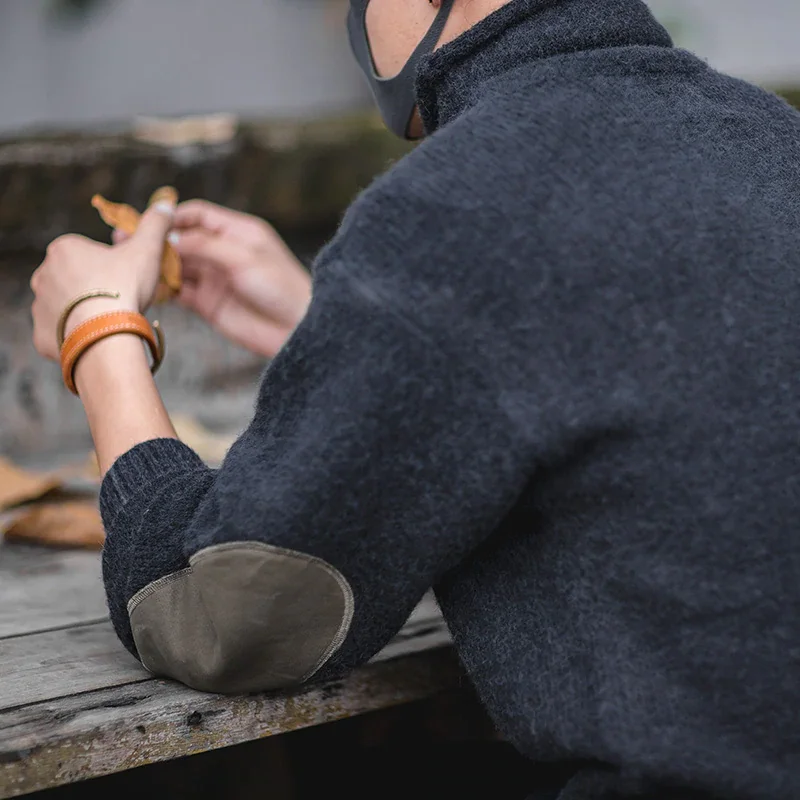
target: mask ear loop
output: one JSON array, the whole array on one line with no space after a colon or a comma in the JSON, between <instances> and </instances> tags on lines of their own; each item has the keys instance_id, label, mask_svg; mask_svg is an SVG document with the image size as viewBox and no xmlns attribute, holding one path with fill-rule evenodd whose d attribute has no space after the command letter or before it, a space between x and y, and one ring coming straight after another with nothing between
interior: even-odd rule
<instances>
[{"instance_id":1,"label":"mask ear loop","mask_svg":"<svg viewBox=\"0 0 800 800\"><path fill-rule=\"evenodd\" d=\"M368 0L363 5L358 17L362 29L363 39L366 44L365 50L369 57L371 76L376 82L386 83L401 78L410 63L434 49L447 22L454 0L443 0L437 16L428 31L412 53L406 65L397 75L387 78L380 76L377 71L372 52L367 31L366 16L369 4ZM429 4L433 5L434 0L428 0Z\"/></svg>"},{"instance_id":2,"label":"mask ear loop","mask_svg":"<svg viewBox=\"0 0 800 800\"><path fill-rule=\"evenodd\" d=\"M396 76L389 78L382 78L377 72L367 31L366 17L369 1L365 1L359 15L364 50L368 59L372 81L379 86L389 88L393 83L400 84L405 81L413 83L416 77L417 66L421 58L434 50L448 20L455 0L443 0L437 16L428 31L415 49L404 67ZM411 124L415 106L413 99L404 130L405 139L409 139L408 132ZM428 0L432 6L434 0Z\"/></svg>"}]
</instances>

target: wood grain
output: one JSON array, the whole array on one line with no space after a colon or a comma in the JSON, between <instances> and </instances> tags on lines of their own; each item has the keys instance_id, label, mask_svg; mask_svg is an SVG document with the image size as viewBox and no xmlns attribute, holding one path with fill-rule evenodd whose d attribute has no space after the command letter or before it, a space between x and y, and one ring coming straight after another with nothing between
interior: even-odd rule
<instances>
[{"instance_id":1,"label":"wood grain","mask_svg":"<svg viewBox=\"0 0 800 800\"><path fill-rule=\"evenodd\" d=\"M99 554L81 551L65 551L3 543L0 547L0 654L4 648L2 640L6 637L27 634L105 619L107 611L101 579Z\"/></svg>"},{"instance_id":2,"label":"wood grain","mask_svg":"<svg viewBox=\"0 0 800 800\"><path fill-rule=\"evenodd\" d=\"M108 621L78 626L71 626L60 630L9 638L0 641L0 711L103 688L122 687L151 677L122 647ZM375 659L382 660L448 644L449 637L435 606L429 602L417 611L398 635Z\"/></svg>"},{"instance_id":3,"label":"wood grain","mask_svg":"<svg viewBox=\"0 0 800 800\"><path fill-rule=\"evenodd\" d=\"M210 750L427 698L459 685L461 673L452 650L446 648L367 665L341 681L324 684L288 694L226 697L195 692L179 685L155 680L120 690L106 690L54 701L0 714L0 799L11 798L46 788Z\"/></svg>"},{"instance_id":4,"label":"wood grain","mask_svg":"<svg viewBox=\"0 0 800 800\"><path fill-rule=\"evenodd\" d=\"M150 678L149 674L124 650L113 632L109 621L80 626L73 626L60 630L0 640L0 710L7 709L107 687L120 686Z\"/></svg>"},{"instance_id":5,"label":"wood grain","mask_svg":"<svg viewBox=\"0 0 800 800\"><path fill-rule=\"evenodd\" d=\"M4 545L0 554L0 800L63 784L256 739L418 700L461 685L461 672L450 644L450 637L434 599L426 595L397 636L372 661L343 680L284 693L228 697L197 692L179 684L153 678L120 646L106 617L98 554Z\"/></svg>"}]
</instances>

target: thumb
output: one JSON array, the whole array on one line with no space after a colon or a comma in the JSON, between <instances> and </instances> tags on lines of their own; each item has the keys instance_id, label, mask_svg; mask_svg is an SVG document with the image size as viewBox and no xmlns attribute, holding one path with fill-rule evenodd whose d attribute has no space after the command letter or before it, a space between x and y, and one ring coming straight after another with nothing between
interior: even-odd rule
<instances>
[{"instance_id":1,"label":"thumb","mask_svg":"<svg viewBox=\"0 0 800 800\"><path fill-rule=\"evenodd\" d=\"M165 240L172 226L175 210L175 204L169 200L159 200L145 211L141 218L136 231L128 240L129 246L135 248L144 254L155 259L160 259Z\"/></svg>"}]
</instances>

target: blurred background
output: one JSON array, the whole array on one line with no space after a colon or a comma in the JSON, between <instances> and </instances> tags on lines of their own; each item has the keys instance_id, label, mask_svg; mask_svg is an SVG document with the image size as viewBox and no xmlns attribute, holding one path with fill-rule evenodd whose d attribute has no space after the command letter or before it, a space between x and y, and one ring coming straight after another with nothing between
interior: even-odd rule
<instances>
[{"instance_id":1,"label":"blurred background","mask_svg":"<svg viewBox=\"0 0 800 800\"><path fill-rule=\"evenodd\" d=\"M88 203L95 191L142 208L153 188L170 182L186 197L202 197L265 216L307 261L332 232L352 196L407 149L383 131L347 46L344 24L346 0L0 0L0 452L22 462L65 457L91 447L79 402L62 387L58 368L37 358L30 344L28 280L49 241L68 230L107 240L108 232ZM794 102L800 102L800 1L784 0L651 0L651 7L681 45L697 53L718 68L780 92ZM175 307L158 312L169 338L169 355L158 381L170 411L188 414L211 430L231 432L248 420L262 362L225 342Z\"/></svg>"}]
</instances>

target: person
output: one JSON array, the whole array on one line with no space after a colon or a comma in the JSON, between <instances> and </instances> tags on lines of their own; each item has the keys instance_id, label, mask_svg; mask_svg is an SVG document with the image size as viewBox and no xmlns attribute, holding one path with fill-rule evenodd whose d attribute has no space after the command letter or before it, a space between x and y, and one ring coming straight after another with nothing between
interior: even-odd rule
<instances>
[{"instance_id":1,"label":"person","mask_svg":"<svg viewBox=\"0 0 800 800\"><path fill-rule=\"evenodd\" d=\"M103 468L104 578L113 623L123 644L151 671L203 690L233 692L275 689L339 675L365 662L391 639L425 591L433 586L467 673L502 735L534 762L572 765L554 797L574 798L800 798L800 548L797 531L800 514L800 115L774 95L721 73L675 45L641 0L351 0L349 26L353 47L391 129L422 142L358 197L313 266L313 292L300 266L266 223L199 201L147 211L136 235L111 247L69 235L55 240L32 279L35 346L48 359L69 358ZM153 299L164 236L175 229L187 274L181 300L228 337L273 358L262 380L253 419L216 471L175 438L150 372L140 317ZM57 320L71 304L62 352L57 345ZM74 300L96 288L119 296Z\"/></svg>"}]
</instances>

